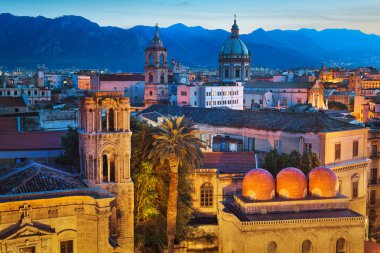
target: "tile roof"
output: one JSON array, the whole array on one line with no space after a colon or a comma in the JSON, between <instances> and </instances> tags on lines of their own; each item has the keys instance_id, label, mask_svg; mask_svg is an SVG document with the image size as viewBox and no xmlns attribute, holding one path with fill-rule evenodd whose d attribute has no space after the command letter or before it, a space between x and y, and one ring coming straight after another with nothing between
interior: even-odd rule
<instances>
[{"instance_id":1,"label":"tile roof","mask_svg":"<svg viewBox=\"0 0 380 253\"><path fill-rule=\"evenodd\" d=\"M7 167L3 169L0 169L0 194L14 194L27 193L51 191L63 190L88 187L75 175L40 163L29 161L13 167Z\"/></svg>"},{"instance_id":2,"label":"tile roof","mask_svg":"<svg viewBox=\"0 0 380 253\"><path fill-rule=\"evenodd\" d=\"M100 74L99 76L99 80L102 81L145 81L145 77L144 74Z\"/></svg>"},{"instance_id":3,"label":"tile roof","mask_svg":"<svg viewBox=\"0 0 380 253\"><path fill-rule=\"evenodd\" d=\"M257 111L247 110L234 110L226 109L185 107L161 105L155 104L142 111L142 115L149 112L156 112L165 115L185 115L185 117L191 118L196 124L206 124L214 126L219 126L237 128L242 128L261 129L273 131L282 131L302 133L306 133L333 132L357 129L362 129L363 127L355 125L328 117L323 112L283 112L276 110Z\"/></svg>"},{"instance_id":4,"label":"tile roof","mask_svg":"<svg viewBox=\"0 0 380 253\"><path fill-rule=\"evenodd\" d=\"M256 167L255 161L255 157L254 152L205 152L204 155L205 159L202 168L214 168L218 169L218 173L224 174L237 173L246 173L252 169Z\"/></svg>"},{"instance_id":5,"label":"tile roof","mask_svg":"<svg viewBox=\"0 0 380 253\"><path fill-rule=\"evenodd\" d=\"M23 97L0 97L0 107L27 107L27 106L22 98Z\"/></svg>"},{"instance_id":6,"label":"tile roof","mask_svg":"<svg viewBox=\"0 0 380 253\"><path fill-rule=\"evenodd\" d=\"M0 133L9 132L17 132L18 125L17 122L17 118L15 117L0 117Z\"/></svg>"},{"instance_id":7,"label":"tile roof","mask_svg":"<svg viewBox=\"0 0 380 253\"><path fill-rule=\"evenodd\" d=\"M0 151L25 150L34 150L57 149L64 149L61 145L61 137L67 133L63 131L45 131L43 132L9 132L5 133L0 131Z\"/></svg>"}]
</instances>

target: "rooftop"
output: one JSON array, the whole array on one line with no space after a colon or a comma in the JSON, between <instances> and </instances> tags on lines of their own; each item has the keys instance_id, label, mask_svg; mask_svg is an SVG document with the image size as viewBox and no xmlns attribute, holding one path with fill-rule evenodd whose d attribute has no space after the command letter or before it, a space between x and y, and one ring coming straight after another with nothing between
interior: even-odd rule
<instances>
[{"instance_id":1,"label":"rooftop","mask_svg":"<svg viewBox=\"0 0 380 253\"><path fill-rule=\"evenodd\" d=\"M57 149L64 149L61 145L61 137L67 133L63 131L40 131L38 132L0 132L0 151L5 151L28 150L34 150Z\"/></svg>"},{"instance_id":2,"label":"rooftop","mask_svg":"<svg viewBox=\"0 0 380 253\"><path fill-rule=\"evenodd\" d=\"M99 76L99 80L102 81L145 81L145 76L142 74L100 74Z\"/></svg>"},{"instance_id":3,"label":"rooftop","mask_svg":"<svg viewBox=\"0 0 380 253\"><path fill-rule=\"evenodd\" d=\"M26 105L22 97L0 97L0 107L26 107Z\"/></svg>"},{"instance_id":4,"label":"rooftop","mask_svg":"<svg viewBox=\"0 0 380 253\"><path fill-rule=\"evenodd\" d=\"M246 88L254 89L255 88L264 88L269 89L271 88L276 89L276 88L280 89L285 88L283 89L290 88L308 89L310 88L314 85L313 84L312 82L252 82L248 83L245 83L244 86Z\"/></svg>"},{"instance_id":5,"label":"rooftop","mask_svg":"<svg viewBox=\"0 0 380 253\"><path fill-rule=\"evenodd\" d=\"M222 174L239 173L246 173L252 169L256 168L255 157L254 152L208 152L204 153L205 159L202 168L214 168L218 169L218 172Z\"/></svg>"},{"instance_id":6,"label":"rooftop","mask_svg":"<svg viewBox=\"0 0 380 253\"><path fill-rule=\"evenodd\" d=\"M161 105L153 105L142 111L142 115L144 118L144 113L156 112L162 115L172 115L174 116L185 115L185 117L190 118L197 124L205 124L215 126L220 126L236 128L243 128L260 129L274 131L282 131L304 133L334 132L358 129L362 129L363 127L355 125L328 117L323 112L281 112L277 110L256 111L246 110L211 109L207 108L184 107Z\"/></svg>"},{"instance_id":7,"label":"rooftop","mask_svg":"<svg viewBox=\"0 0 380 253\"><path fill-rule=\"evenodd\" d=\"M29 161L23 163L4 166L0 169L0 202L5 202L13 200L36 199L41 198L45 199L50 198L54 198L68 196L89 196L97 198L104 198L113 197L113 195L98 187L89 187L80 179L79 175L67 168L63 169L51 166L40 162Z\"/></svg>"}]
</instances>

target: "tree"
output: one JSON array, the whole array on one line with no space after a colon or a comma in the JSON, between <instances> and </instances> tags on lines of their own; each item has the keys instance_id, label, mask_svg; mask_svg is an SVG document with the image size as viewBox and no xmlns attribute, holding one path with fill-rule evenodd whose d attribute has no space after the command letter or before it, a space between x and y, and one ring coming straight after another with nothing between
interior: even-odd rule
<instances>
[{"instance_id":1,"label":"tree","mask_svg":"<svg viewBox=\"0 0 380 253\"><path fill-rule=\"evenodd\" d=\"M276 149L271 151L266 154L265 159L264 167L270 172L271 172L273 176L277 175L283 168L290 167L294 167L299 169L307 175L310 170L316 167L320 166L319 156L315 153L311 151L306 151L301 155L298 151L294 150L289 154L282 153L284 154L279 155Z\"/></svg>"},{"instance_id":2,"label":"tree","mask_svg":"<svg viewBox=\"0 0 380 253\"><path fill-rule=\"evenodd\" d=\"M309 150L304 152L301 158L300 166L298 168L302 171L307 175L310 171L312 169L316 167L320 166L321 162L320 164L319 156L315 153Z\"/></svg>"},{"instance_id":3,"label":"tree","mask_svg":"<svg viewBox=\"0 0 380 253\"><path fill-rule=\"evenodd\" d=\"M167 227L168 253L174 253L174 242L176 234L177 213L178 203L178 176L180 167L194 168L198 167L203 159L203 154L201 150L204 146L201 140L196 135L200 133L193 122L183 116L168 116L158 128L156 128L152 136L154 140L148 156L153 162L163 161L167 161L169 166L169 181L168 202L166 218Z\"/></svg>"},{"instance_id":4,"label":"tree","mask_svg":"<svg viewBox=\"0 0 380 253\"><path fill-rule=\"evenodd\" d=\"M61 144L64 148L64 153L60 156L55 159L55 163L67 166L71 166L75 168L78 173L80 170L80 166L79 145L79 136L77 130L71 127L69 127L67 134L61 137Z\"/></svg>"}]
</instances>

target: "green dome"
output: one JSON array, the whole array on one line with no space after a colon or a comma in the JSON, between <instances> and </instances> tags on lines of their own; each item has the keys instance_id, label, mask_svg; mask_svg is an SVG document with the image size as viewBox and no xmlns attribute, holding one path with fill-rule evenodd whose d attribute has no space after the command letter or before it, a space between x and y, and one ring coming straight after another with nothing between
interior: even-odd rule
<instances>
[{"instance_id":1,"label":"green dome","mask_svg":"<svg viewBox=\"0 0 380 253\"><path fill-rule=\"evenodd\" d=\"M243 41L237 37L232 37L228 39L227 40L220 51L220 55L226 56L233 55L250 56L249 51L247 47Z\"/></svg>"}]
</instances>

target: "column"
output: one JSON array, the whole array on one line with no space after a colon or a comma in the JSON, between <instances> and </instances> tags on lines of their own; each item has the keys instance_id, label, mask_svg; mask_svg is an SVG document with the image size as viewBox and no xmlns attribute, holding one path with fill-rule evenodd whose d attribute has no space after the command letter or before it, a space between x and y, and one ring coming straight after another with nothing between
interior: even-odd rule
<instances>
[{"instance_id":1,"label":"column","mask_svg":"<svg viewBox=\"0 0 380 253\"><path fill-rule=\"evenodd\" d=\"M106 114L106 121L107 133L109 130L109 112L107 109Z\"/></svg>"},{"instance_id":2,"label":"column","mask_svg":"<svg viewBox=\"0 0 380 253\"><path fill-rule=\"evenodd\" d=\"M116 131L118 131L118 110L117 108L114 112L115 115L113 116L115 117L114 120L115 124L114 122L115 130Z\"/></svg>"},{"instance_id":3,"label":"column","mask_svg":"<svg viewBox=\"0 0 380 253\"><path fill-rule=\"evenodd\" d=\"M126 112L127 130L130 130L130 112L128 108L126 111Z\"/></svg>"},{"instance_id":4,"label":"column","mask_svg":"<svg viewBox=\"0 0 380 253\"><path fill-rule=\"evenodd\" d=\"M101 109L98 113L98 120L99 118L98 122L99 126L99 131L102 132L102 120Z\"/></svg>"},{"instance_id":5,"label":"column","mask_svg":"<svg viewBox=\"0 0 380 253\"><path fill-rule=\"evenodd\" d=\"M92 132L96 131L95 130L95 114L93 110L92 112Z\"/></svg>"},{"instance_id":6,"label":"column","mask_svg":"<svg viewBox=\"0 0 380 253\"><path fill-rule=\"evenodd\" d=\"M102 181L102 177L103 177L102 173L103 161L102 156L98 156L98 161L99 165L98 168L97 183L101 183Z\"/></svg>"},{"instance_id":7,"label":"column","mask_svg":"<svg viewBox=\"0 0 380 253\"><path fill-rule=\"evenodd\" d=\"M124 133L126 129L125 120L125 110L126 109L122 110L122 115L123 115L122 119L123 125L123 129Z\"/></svg>"}]
</instances>

